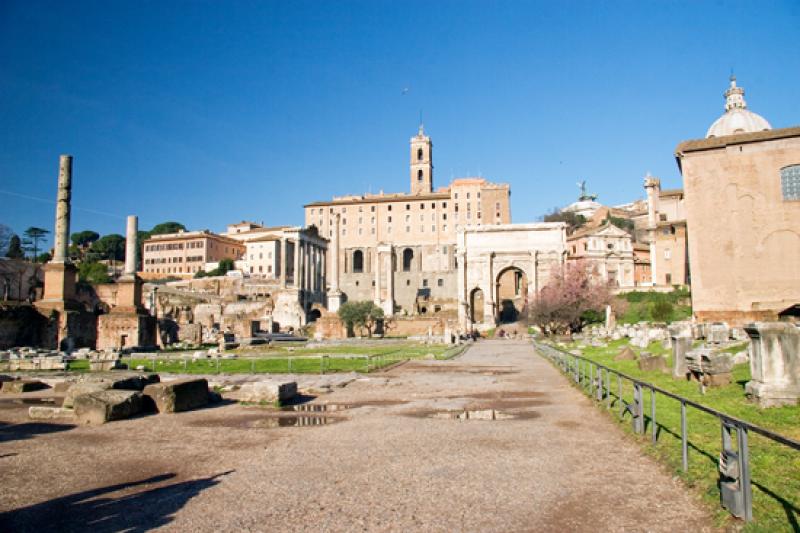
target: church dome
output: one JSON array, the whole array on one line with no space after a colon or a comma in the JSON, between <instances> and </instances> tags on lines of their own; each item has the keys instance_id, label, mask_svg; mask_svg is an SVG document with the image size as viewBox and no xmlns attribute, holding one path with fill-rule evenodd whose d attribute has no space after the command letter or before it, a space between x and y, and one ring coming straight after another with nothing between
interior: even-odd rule
<instances>
[{"instance_id":1,"label":"church dome","mask_svg":"<svg viewBox=\"0 0 800 533\"><path fill-rule=\"evenodd\" d=\"M707 133L707 138L769 130L772 126L761 116L748 110L744 97L744 89L737 86L735 76L730 77L730 86L724 94L726 100L725 113L712 124Z\"/></svg>"}]
</instances>

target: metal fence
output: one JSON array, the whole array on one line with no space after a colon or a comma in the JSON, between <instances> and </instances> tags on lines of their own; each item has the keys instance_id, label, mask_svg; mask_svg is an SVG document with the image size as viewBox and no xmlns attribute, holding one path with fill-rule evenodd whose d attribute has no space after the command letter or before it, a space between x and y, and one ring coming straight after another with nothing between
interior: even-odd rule
<instances>
[{"instance_id":1,"label":"metal fence","mask_svg":"<svg viewBox=\"0 0 800 533\"><path fill-rule=\"evenodd\" d=\"M688 446L687 408L692 408L716 417L720 424L722 450L719 461L719 482L722 504L731 514L747 521L752 520L752 492L748 432L755 433L800 452L800 442L706 406L581 356L570 353L555 347L534 341L537 351L549 359L595 400L610 410L613 404L618 404L619 417L623 419L626 413L631 415L633 431L639 434L645 433L645 390L649 391L649 415L652 444L656 443L659 436L656 405L656 395L662 395L680 403L680 432L683 472L688 471L689 461ZM626 381L633 384L633 400L627 403L623 397L623 385ZM612 376L615 376L616 391L612 391Z\"/></svg>"}]
</instances>

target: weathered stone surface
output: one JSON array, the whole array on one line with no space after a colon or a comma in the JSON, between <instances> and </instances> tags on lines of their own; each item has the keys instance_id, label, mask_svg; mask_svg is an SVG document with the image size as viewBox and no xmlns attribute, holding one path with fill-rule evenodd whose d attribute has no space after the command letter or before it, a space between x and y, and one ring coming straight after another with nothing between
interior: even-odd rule
<instances>
[{"instance_id":1,"label":"weathered stone surface","mask_svg":"<svg viewBox=\"0 0 800 533\"><path fill-rule=\"evenodd\" d=\"M74 408L76 398L82 395L99 392L112 389L114 383L109 380L98 380L96 381L91 381L75 383L70 386L66 392L62 406L65 408Z\"/></svg>"},{"instance_id":2,"label":"weathered stone surface","mask_svg":"<svg viewBox=\"0 0 800 533\"><path fill-rule=\"evenodd\" d=\"M63 407L69 408L73 406L75 398L82 394L112 389L119 390L125 390L142 391L147 385L160 382L160 378L158 374L145 374L116 378L90 378L70 385L66 392Z\"/></svg>"},{"instance_id":3,"label":"weathered stone surface","mask_svg":"<svg viewBox=\"0 0 800 533\"><path fill-rule=\"evenodd\" d=\"M797 404L800 399L800 327L786 322L759 322L745 326L745 330L751 339L750 352L750 365L752 380L745 385L745 392L757 401L761 407Z\"/></svg>"},{"instance_id":4,"label":"weathered stone surface","mask_svg":"<svg viewBox=\"0 0 800 533\"><path fill-rule=\"evenodd\" d=\"M7 381L3 383L2 392L11 394L29 392L49 388L46 384L38 380L33 380L23 379L21 380Z\"/></svg>"},{"instance_id":5,"label":"weathered stone surface","mask_svg":"<svg viewBox=\"0 0 800 533\"><path fill-rule=\"evenodd\" d=\"M81 395L75 398L74 410L77 423L93 425L102 424L110 421L128 418L142 411L143 402L141 393L137 391L113 390L106 390Z\"/></svg>"},{"instance_id":6,"label":"weathered stone surface","mask_svg":"<svg viewBox=\"0 0 800 533\"><path fill-rule=\"evenodd\" d=\"M638 364L640 370L645 371L667 371L666 361L663 357L655 355L657 356L649 356L640 358Z\"/></svg>"},{"instance_id":7,"label":"weathered stone surface","mask_svg":"<svg viewBox=\"0 0 800 533\"><path fill-rule=\"evenodd\" d=\"M96 359L94 360L90 360L89 365L92 372L110 371L110 370L126 368L126 366L118 359L111 360L105 359Z\"/></svg>"},{"instance_id":8,"label":"weathered stone surface","mask_svg":"<svg viewBox=\"0 0 800 533\"><path fill-rule=\"evenodd\" d=\"M74 410L61 407L41 406L31 406L29 409L29 418L36 420L72 419L73 419L75 415Z\"/></svg>"},{"instance_id":9,"label":"weathered stone surface","mask_svg":"<svg viewBox=\"0 0 800 533\"><path fill-rule=\"evenodd\" d=\"M57 383L53 386L53 391L58 394L62 394L66 393L73 384L72 382L66 381L61 382Z\"/></svg>"},{"instance_id":10,"label":"weathered stone surface","mask_svg":"<svg viewBox=\"0 0 800 533\"><path fill-rule=\"evenodd\" d=\"M672 375L676 378L686 378L688 371L686 363L686 353L691 349L692 343L691 324L683 322L679 322L670 325L669 330L672 343L672 350L673 362Z\"/></svg>"},{"instance_id":11,"label":"weathered stone surface","mask_svg":"<svg viewBox=\"0 0 800 533\"><path fill-rule=\"evenodd\" d=\"M144 388L143 393L155 406L156 410L160 413L167 413L184 411L207 405L209 397L208 383L206 379L186 379L148 385Z\"/></svg>"},{"instance_id":12,"label":"weathered stone surface","mask_svg":"<svg viewBox=\"0 0 800 533\"><path fill-rule=\"evenodd\" d=\"M614 359L615 361L630 360L635 360L637 357L635 352L628 346L621 350L618 355Z\"/></svg>"},{"instance_id":13,"label":"weathered stone surface","mask_svg":"<svg viewBox=\"0 0 800 533\"><path fill-rule=\"evenodd\" d=\"M293 398L297 395L297 383L293 381L281 382L283 381L262 381L243 384L241 388L238 392L238 397L240 401L259 403L266 402L284 401Z\"/></svg>"}]
</instances>

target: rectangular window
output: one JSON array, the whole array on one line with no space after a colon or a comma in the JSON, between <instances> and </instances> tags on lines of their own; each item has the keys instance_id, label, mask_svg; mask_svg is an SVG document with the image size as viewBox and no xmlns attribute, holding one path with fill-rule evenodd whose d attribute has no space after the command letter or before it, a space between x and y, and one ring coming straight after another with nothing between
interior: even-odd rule
<instances>
[{"instance_id":1,"label":"rectangular window","mask_svg":"<svg viewBox=\"0 0 800 533\"><path fill-rule=\"evenodd\" d=\"M443 279L439 278L441 279L437 279L437 286L439 287L443 287L444 283L443 284Z\"/></svg>"},{"instance_id":2,"label":"rectangular window","mask_svg":"<svg viewBox=\"0 0 800 533\"><path fill-rule=\"evenodd\" d=\"M800 200L800 165L794 165L781 169L781 183L783 199L786 200Z\"/></svg>"},{"instance_id":3,"label":"rectangular window","mask_svg":"<svg viewBox=\"0 0 800 533\"><path fill-rule=\"evenodd\" d=\"M431 231L434 232L436 231L436 226L434 225L431 226Z\"/></svg>"},{"instance_id":4,"label":"rectangular window","mask_svg":"<svg viewBox=\"0 0 800 533\"><path fill-rule=\"evenodd\" d=\"M665 280L667 285L670 285L672 282L671 273L667 273L665 276Z\"/></svg>"},{"instance_id":5,"label":"rectangular window","mask_svg":"<svg viewBox=\"0 0 800 533\"><path fill-rule=\"evenodd\" d=\"M427 279L423 279L423 287L428 287L428 281Z\"/></svg>"},{"instance_id":6,"label":"rectangular window","mask_svg":"<svg viewBox=\"0 0 800 533\"><path fill-rule=\"evenodd\" d=\"M664 257L667 261L668 260L671 258L671 250L669 249L665 249L664 252Z\"/></svg>"}]
</instances>

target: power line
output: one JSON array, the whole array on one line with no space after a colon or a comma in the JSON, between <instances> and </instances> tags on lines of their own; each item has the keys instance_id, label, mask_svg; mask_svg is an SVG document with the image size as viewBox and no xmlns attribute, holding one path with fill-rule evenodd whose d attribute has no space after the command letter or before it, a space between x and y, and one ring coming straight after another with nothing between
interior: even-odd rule
<instances>
[{"instance_id":1,"label":"power line","mask_svg":"<svg viewBox=\"0 0 800 533\"><path fill-rule=\"evenodd\" d=\"M52 204L56 204L56 202L52 200L4 190L0 189L0 194L4 194L21 198ZM124 220L126 217L111 213L71 205L71 209L95 214Z\"/></svg>"}]
</instances>

